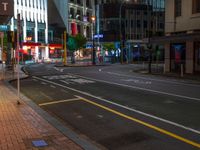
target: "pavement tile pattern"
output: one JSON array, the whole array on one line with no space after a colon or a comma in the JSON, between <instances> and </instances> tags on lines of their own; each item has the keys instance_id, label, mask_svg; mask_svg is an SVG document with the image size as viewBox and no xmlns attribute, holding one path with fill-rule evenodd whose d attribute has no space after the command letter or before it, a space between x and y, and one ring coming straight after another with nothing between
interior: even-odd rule
<instances>
[{"instance_id":1,"label":"pavement tile pattern","mask_svg":"<svg viewBox=\"0 0 200 150\"><path fill-rule=\"evenodd\" d=\"M65 136L40 116L30 107L22 101L19 106L17 103L18 98L14 92L7 87L3 81L0 81L0 150L35 150L39 149L50 150L81 150L82 148ZM49 145L45 146L39 147L34 146L33 142L38 140L43 140Z\"/></svg>"}]
</instances>

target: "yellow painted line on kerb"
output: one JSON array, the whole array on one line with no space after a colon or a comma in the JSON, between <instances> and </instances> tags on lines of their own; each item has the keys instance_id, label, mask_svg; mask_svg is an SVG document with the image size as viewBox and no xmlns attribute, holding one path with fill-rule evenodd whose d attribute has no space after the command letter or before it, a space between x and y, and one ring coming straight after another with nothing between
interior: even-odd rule
<instances>
[{"instance_id":1,"label":"yellow painted line on kerb","mask_svg":"<svg viewBox=\"0 0 200 150\"><path fill-rule=\"evenodd\" d=\"M91 104L101 108L108 111L113 113L117 115L133 121L143 125L147 127L157 131L161 133L169 136L179 140L195 147L200 148L200 143L195 143L197 142L192 141L180 136L168 131L155 126L140 120L129 116L121 113L115 110L109 108L105 106L101 105L97 103L84 98L79 96L75 96L78 98L79 98L84 101Z\"/></svg>"}]
</instances>

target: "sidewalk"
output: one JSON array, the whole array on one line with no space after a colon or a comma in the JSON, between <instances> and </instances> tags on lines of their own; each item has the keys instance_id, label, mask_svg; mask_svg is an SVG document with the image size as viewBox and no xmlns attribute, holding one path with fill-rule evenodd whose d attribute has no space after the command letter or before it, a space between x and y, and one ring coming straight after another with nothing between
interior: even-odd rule
<instances>
[{"instance_id":1,"label":"sidewalk","mask_svg":"<svg viewBox=\"0 0 200 150\"><path fill-rule=\"evenodd\" d=\"M34 150L38 149L53 150L81 150L82 148L76 144L71 140L60 132L54 127L51 125L44 119L34 110L29 106L22 100L20 105L17 105L18 96L6 85L6 83L1 80L2 75L0 75L0 150ZM0 74L2 71L2 67L0 67ZM6 78L8 79L8 74Z\"/></svg>"},{"instance_id":2,"label":"sidewalk","mask_svg":"<svg viewBox=\"0 0 200 150\"><path fill-rule=\"evenodd\" d=\"M148 71L148 64L132 64L136 66L132 69L132 72L140 73L141 74L152 75L163 77L167 77L177 79L184 80L195 81L200 82L200 74L186 74L184 73L182 77L180 72L168 72L164 73L164 65L162 64L152 64L151 67L151 71L153 71L149 74Z\"/></svg>"}]
</instances>

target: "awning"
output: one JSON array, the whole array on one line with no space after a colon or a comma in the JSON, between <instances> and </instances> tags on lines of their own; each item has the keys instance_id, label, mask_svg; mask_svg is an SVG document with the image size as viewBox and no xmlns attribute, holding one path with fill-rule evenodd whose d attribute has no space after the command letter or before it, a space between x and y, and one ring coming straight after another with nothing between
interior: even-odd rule
<instances>
[{"instance_id":1,"label":"awning","mask_svg":"<svg viewBox=\"0 0 200 150\"><path fill-rule=\"evenodd\" d=\"M49 44L49 47L56 48L62 48L64 46L61 44Z\"/></svg>"},{"instance_id":2,"label":"awning","mask_svg":"<svg viewBox=\"0 0 200 150\"><path fill-rule=\"evenodd\" d=\"M180 34L167 36L159 37L154 37L150 39L150 42L153 43L164 43L171 42L169 43L174 42L178 42L193 41L199 41L200 39L200 33L189 33L191 34L183 33L185 34Z\"/></svg>"},{"instance_id":3,"label":"awning","mask_svg":"<svg viewBox=\"0 0 200 150\"><path fill-rule=\"evenodd\" d=\"M22 45L24 46L28 46L32 47L41 46L41 43L28 42L23 42Z\"/></svg>"}]
</instances>

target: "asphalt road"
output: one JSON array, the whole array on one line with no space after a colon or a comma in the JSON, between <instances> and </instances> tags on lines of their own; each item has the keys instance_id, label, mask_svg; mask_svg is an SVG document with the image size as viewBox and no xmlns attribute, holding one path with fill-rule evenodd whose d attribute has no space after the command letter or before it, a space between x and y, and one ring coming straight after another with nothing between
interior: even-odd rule
<instances>
[{"instance_id":1,"label":"asphalt road","mask_svg":"<svg viewBox=\"0 0 200 150\"><path fill-rule=\"evenodd\" d=\"M26 70L31 76L27 79L21 80L21 86L22 92L42 108L61 121L67 126L69 126L80 135L100 145L101 149L126 150L160 150L161 148L164 150L187 150L200 149L200 85L198 82L181 80L147 75L143 75L132 72L134 65L118 65L87 67L56 67L50 64L27 65ZM17 83L13 82L13 85Z\"/></svg>"}]
</instances>

